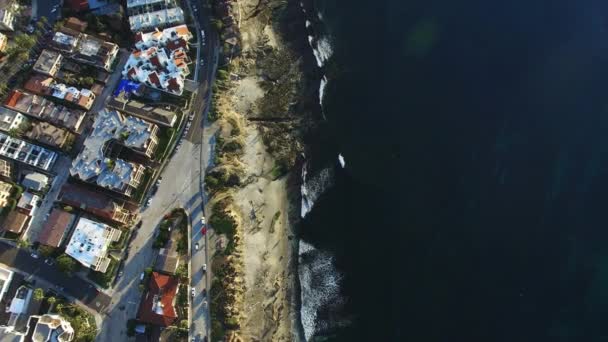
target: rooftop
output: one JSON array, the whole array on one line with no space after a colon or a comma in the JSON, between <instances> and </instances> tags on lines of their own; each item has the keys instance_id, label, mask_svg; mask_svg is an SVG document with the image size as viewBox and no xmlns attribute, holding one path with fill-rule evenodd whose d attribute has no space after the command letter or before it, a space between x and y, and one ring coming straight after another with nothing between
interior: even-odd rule
<instances>
[{"instance_id":1,"label":"rooftop","mask_svg":"<svg viewBox=\"0 0 608 342\"><path fill-rule=\"evenodd\" d=\"M129 147L136 147L149 139L151 133L141 127L141 120L131 117L126 118L117 111L109 111L102 108L93 126L93 130L84 142L84 149L73 161L70 173L85 181L91 181L95 178L98 185L122 192L131 182L136 170L140 165L119 159L111 160L105 157L106 147L111 140L118 139L125 139L124 144Z\"/></svg>"},{"instance_id":2,"label":"rooftop","mask_svg":"<svg viewBox=\"0 0 608 342\"><path fill-rule=\"evenodd\" d=\"M69 242L66 248L66 254L71 256L85 266L94 269L101 259L105 258L109 244L112 240L114 228L102 223L90 220L86 218L80 218Z\"/></svg>"},{"instance_id":3,"label":"rooftop","mask_svg":"<svg viewBox=\"0 0 608 342\"><path fill-rule=\"evenodd\" d=\"M28 212L30 216L32 216L34 211L35 211L38 206L38 202L41 198L37 195L27 191L25 191L20 198L17 204L17 207L23 209L23 213Z\"/></svg>"},{"instance_id":4,"label":"rooftop","mask_svg":"<svg viewBox=\"0 0 608 342\"><path fill-rule=\"evenodd\" d=\"M54 208L45 222L41 231L38 236L38 240L41 244L53 247L59 247L66 233L74 222L76 216L73 214L65 211L58 208Z\"/></svg>"},{"instance_id":5,"label":"rooftop","mask_svg":"<svg viewBox=\"0 0 608 342\"><path fill-rule=\"evenodd\" d=\"M42 190L48 183L48 179L49 180L47 176L40 173L35 172L31 172L26 175L23 180L21 184L25 187L28 188L38 191Z\"/></svg>"},{"instance_id":6,"label":"rooftop","mask_svg":"<svg viewBox=\"0 0 608 342\"><path fill-rule=\"evenodd\" d=\"M70 133L67 131L45 122L37 122L32 124L32 128L24 134L28 138L53 147L61 148L65 143Z\"/></svg>"},{"instance_id":7,"label":"rooftop","mask_svg":"<svg viewBox=\"0 0 608 342\"><path fill-rule=\"evenodd\" d=\"M108 103L108 107L114 108L122 111L128 114L143 118L150 121L166 126L172 127L176 123L177 116L174 111L160 107L147 104L133 100L130 100L123 96L119 96L117 97L112 97Z\"/></svg>"},{"instance_id":8,"label":"rooftop","mask_svg":"<svg viewBox=\"0 0 608 342\"><path fill-rule=\"evenodd\" d=\"M0 130L7 132L11 129L16 128L24 119L23 115L17 112L12 110L5 107L0 107Z\"/></svg>"},{"instance_id":9,"label":"rooftop","mask_svg":"<svg viewBox=\"0 0 608 342\"><path fill-rule=\"evenodd\" d=\"M165 2L164 3L168 2L168 0L127 0L127 8L131 8L139 6L147 5L151 5Z\"/></svg>"},{"instance_id":10,"label":"rooftop","mask_svg":"<svg viewBox=\"0 0 608 342\"><path fill-rule=\"evenodd\" d=\"M124 223L130 220L133 213L125 209L120 205L109 198L108 196L96 191L92 191L81 186L72 184L65 184L62 188L59 195L59 201L66 204L85 211L105 219ZM126 216L124 220L119 219L124 216L117 217L116 214L122 212Z\"/></svg>"},{"instance_id":11,"label":"rooftop","mask_svg":"<svg viewBox=\"0 0 608 342\"><path fill-rule=\"evenodd\" d=\"M13 210L8 213L1 225L2 229L16 234L20 234L28 221L30 217L26 214L20 212L16 210Z\"/></svg>"},{"instance_id":12,"label":"rooftop","mask_svg":"<svg viewBox=\"0 0 608 342\"><path fill-rule=\"evenodd\" d=\"M152 12L143 13L137 15L129 16L129 20L131 31L136 32L154 27L158 27L175 23L184 23L184 15L183 11L180 7L176 7Z\"/></svg>"},{"instance_id":13,"label":"rooftop","mask_svg":"<svg viewBox=\"0 0 608 342\"><path fill-rule=\"evenodd\" d=\"M54 35L52 41L53 46L59 50L69 53L73 52L79 40L79 36L62 32L57 30Z\"/></svg>"},{"instance_id":14,"label":"rooftop","mask_svg":"<svg viewBox=\"0 0 608 342\"><path fill-rule=\"evenodd\" d=\"M17 111L66 128L76 133L77 132L86 114L83 110L70 109L64 106L57 104L38 95L34 95L24 91L18 90L13 90L9 95L5 103L6 107Z\"/></svg>"},{"instance_id":15,"label":"rooftop","mask_svg":"<svg viewBox=\"0 0 608 342\"><path fill-rule=\"evenodd\" d=\"M148 290L142 300L137 317L140 321L164 327L171 325L177 317L174 305L175 298L178 290L178 282L176 278L155 272L153 272L148 286Z\"/></svg>"},{"instance_id":16,"label":"rooftop","mask_svg":"<svg viewBox=\"0 0 608 342\"><path fill-rule=\"evenodd\" d=\"M0 301L1 301L7 290L13 277L13 272L10 270L1 266L0 267Z\"/></svg>"},{"instance_id":17,"label":"rooftop","mask_svg":"<svg viewBox=\"0 0 608 342\"><path fill-rule=\"evenodd\" d=\"M52 314L46 314L42 316L39 316L34 328L34 332L32 338L32 342L68 342L73 340L74 331L70 323L70 322L58 315Z\"/></svg>"},{"instance_id":18,"label":"rooftop","mask_svg":"<svg viewBox=\"0 0 608 342\"><path fill-rule=\"evenodd\" d=\"M0 132L0 155L15 160L22 162L29 165L37 167L46 171L51 169L58 155L54 152L39 146L31 144L22 140L15 138Z\"/></svg>"},{"instance_id":19,"label":"rooftop","mask_svg":"<svg viewBox=\"0 0 608 342\"><path fill-rule=\"evenodd\" d=\"M59 65L64 57L58 52L53 50L43 49L39 57L33 67L33 70L47 75L51 75L51 76L55 74L58 68L58 63Z\"/></svg>"}]
</instances>

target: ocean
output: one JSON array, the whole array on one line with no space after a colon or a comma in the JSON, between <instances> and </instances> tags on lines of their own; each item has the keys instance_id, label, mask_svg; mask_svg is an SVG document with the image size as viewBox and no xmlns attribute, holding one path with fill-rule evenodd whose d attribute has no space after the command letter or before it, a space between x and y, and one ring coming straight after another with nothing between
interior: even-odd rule
<instances>
[{"instance_id":1,"label":"ocean","mask_svg":"<svg viewBox=\"0 0 608 342\"><path fill-rule=\"evenodd\" d=\"M605 1L525 0L498 1L392 0L313 0L305 12L311 45L323 73L320 92L323 119L318 130L309 137L304 170L302 222L297 228L300 243L301 322L308 341L608 341L608 41L608 5Z\"/></svg>"}]
</instances>

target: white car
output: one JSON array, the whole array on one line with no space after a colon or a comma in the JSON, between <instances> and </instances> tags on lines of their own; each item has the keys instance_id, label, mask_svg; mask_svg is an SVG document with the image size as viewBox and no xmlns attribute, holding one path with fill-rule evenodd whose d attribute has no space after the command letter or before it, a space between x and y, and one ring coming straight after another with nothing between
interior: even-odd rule
<instances>
[{"instance_id":1,"label":"white car","mask_svg":"<svg viewBox=\"0 0 608 342\"><path fill-rule=\"evenodd\" d=\"M195 250L199 251L198 250L199 248L199 244L197 242L195 245Z\"/></svg>"},{"instance_id":2,"label":"white car","mask_svg":"<svg viewBox=\"0 0 608 342\"><path fill-rule=\"evenodd\" d=\"M194 297L195 297L195 287L192 287L191 290L191 296Z\"/></svg>"},{"instance_id":3,"label":"white car","mask_svg":"<svg viewBox=\"0 0 608 342\"><path fill-rule=\"evenodd\" d=\"M39 258L39 255L35 253L31 253L31 257L37 259Z\"/></svg>"},{"instance_id":4,"label":"white car","mask_svg":"<svg viewBox=\"0 0 608 342\"><path fill-rule=\"evenodd\" d=\"M204 216L202 216L201 219L201 224L204 225L206 224L206 221Z\"/></svg>"},{"instance_id":5,"label":"white car","mask_svg":"<svg viewBox=\"0 0 608 342\"><path fill-rule=\"evenodd\" d=\"M207 268L207 266L208 265L204 264L202 266L203 271L206 272Z\"/></svg>"}]
</instances>

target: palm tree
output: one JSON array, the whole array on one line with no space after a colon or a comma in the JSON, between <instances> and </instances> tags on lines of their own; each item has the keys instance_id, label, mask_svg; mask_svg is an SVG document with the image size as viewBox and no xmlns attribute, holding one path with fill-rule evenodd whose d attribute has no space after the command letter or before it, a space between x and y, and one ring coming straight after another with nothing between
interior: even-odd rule
<instances>
[{"instance_id":1,"label":"palm tree","mask_svg":"<svg viewBox=\"0 0 608 342\"><path fill-rule=\"evenodd\" d=\"M38 301L40 301L44 299L44 290L41 288L36 288L33 295L35 300Z\"/></svg>"},{"instance_id":2,"label":"palm tree","mask_svg":"<svg viewBox=\"0 0 608 342\"><path fill-rule=\"evenodd\" d=\"M57 299L54 297L52 296L47 298L47 303L50 305L49 310L49 311L54 307L52 306L56 303Z\"/></svg>"}]
</instances>

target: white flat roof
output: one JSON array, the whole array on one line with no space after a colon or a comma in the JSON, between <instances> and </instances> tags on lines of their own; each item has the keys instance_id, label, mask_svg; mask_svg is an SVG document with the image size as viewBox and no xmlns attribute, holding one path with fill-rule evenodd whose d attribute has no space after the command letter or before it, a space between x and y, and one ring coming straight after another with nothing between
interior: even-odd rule
<instances>
[{"instance_id":1,"label":"white flat roof","mask_svg":"<svg viewBox=\"0 0 608 342\"><path fill-rule=\"evenodd\" d=\"M90 268L93 265L95 265L98 258L102 258L106 256L107 248L109 244L109 240L106 231L112 228L105 224L84 218L80 218L71 238L66 248L66 254L71 256L85 266Z\"/></svg>"},{"instance_id":2,"label":"white flat roof","mask_svg":"<svg viewBox=\"0 0 608 342\"><path fill-rule=\"evenodd\" d=\"M153 12L150 12L132 16L129 17L130 28L134 33L142 29L160 26L167 24L176 23L184 23L184 15L183 10L179 7L174 7L176 8L165 9Z\"/></svg>"},{"instance_id":3,"label":"white flat roof","mask_svg":"<svg viewBox=\"0 0 608 342\"><path fill-rule=\"evenodd\" d=\"M163 2L167 2L167 0L127 0L127 8L130 8L145 5L149 5Z\"/></svg>"},{"instance_id":4,"label":"white flat roof","mask_svg":"<svg viewBox=\"0 0 608 342\"><path fill-rule=\"evenodd\" d=\"M0 301L1 301L9 286L12 279L13 273L12 271L0 266Z\"/></svg>"}]
</instances>

